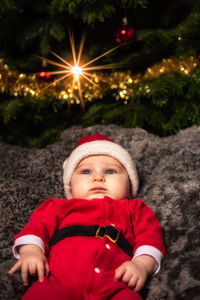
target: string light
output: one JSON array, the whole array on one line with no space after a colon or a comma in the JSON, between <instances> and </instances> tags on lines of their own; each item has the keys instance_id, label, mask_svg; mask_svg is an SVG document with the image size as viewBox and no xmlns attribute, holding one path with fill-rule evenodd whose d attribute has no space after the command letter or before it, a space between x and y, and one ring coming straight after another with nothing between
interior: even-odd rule
<instances>
[{"instance_id":1,"label":"string light","mask_svg":"<svg viewBox=\"0 0 200 300\"><path fill-rule=\"evenodd\" d=\"M164 59L159 63L147 69L144 75L138 74L133 75L130 71L126 72L114 72L107 74L102 74L100 81L100 76L95 74L92 75L92 79L93 83L87 81L81 86L82 96L86 102L90 102L96 99L102 99L105 94L109 91L112 91L112 94L116 101L123 101L124 104L127 104L129 99L133 96L133 86L145 79L159 76L163 74L176 72L188 76L199 66L196 58L192 56L188 57L182 57L179 59L174 58ZM29 75L10 70L7 64L0 58L0 91L3 93L7 93L16 97L23 96L28 96L43 99L50 97L54 97L70 104L74 103L80 105L82 100L74 93L73 88L78 89L77 83L73 86L71 82L66 83L61 81L55 82L50 86L47 82L39 80L39 78L35 75ZM73 65L71 71L77 79L82 71L77 65ZM149 94L150 90L147 85L145 87L145 92Z\"/></svg>"}]
</instances>

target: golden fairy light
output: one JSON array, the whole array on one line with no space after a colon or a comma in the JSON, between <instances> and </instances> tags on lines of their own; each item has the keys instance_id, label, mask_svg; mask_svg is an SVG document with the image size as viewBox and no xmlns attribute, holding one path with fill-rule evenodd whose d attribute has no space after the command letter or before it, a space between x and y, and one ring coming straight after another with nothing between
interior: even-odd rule
<instances>
[{"instance_id":1,"label":"golden fairy light","mask_svg":"<svg viewBox=\"0 0 200 300\"><path fill-rule=\"evenodd\" d=\"M86 80L84 84L82 84L81 89L83 95L82 100L84 97L84 102L89 102L102 99L107 92L112 93L113 98L117 101L122 101L125 105L131 99L136 91L134 88L135 84L141 83L137 88L138 93L144 93L146 94L151 92L150 88L145 85L143 87L143 81L165 74L170 73L177 72L187 76L189 76L200 66L197 60L194 56L186 57L185 56L178 59L173 57L166 59L164 59L160 62L148 68L144 74L134 74L130 71L123 72L115 71L107 74L103 74L102 78L92 77L87 75L88 79L94 82L94 84L92 84ZM42 80L35 74L33 75L21 73L10 69L8 65L0 58L0 92L15 96L16 97L32 97L45 100L54 97L69 104L80 104L79 95L77 97L78 89L77 80L81 77L83 73L82 69L84 65L78 64L78 63L70 65L64 64L70 68L70 72L66 74L66 69L63 70L63 76L70 74L72 77L72 85L74 81L74 94L69 80L63 87L62 81L58 77L57 83L53 82L51 86L46 82ZM105 84L100 84L99 79L104 79ZM90 68L89 64L83 68ZM85 70L85 72L90 73L90 70ZM45 88L48 84L49 88Z\"/></svg>"},{"instance_id":2,"label":"golden fairy light","mask_svg":"<svg viewBox=\"0 0 200 300\"><path fill-rule=\"evenodd\" d=\"M119 45L109 50L84 64L81 61L81 57L84 45L85 39L85 34L83 34L81 40L78 55L76 54L74 38L73 34L70 31L69 34L70 42L73 59L73 65L59 55L52 51L51 52L55 57L59 59L61 63L48 59L41 57L40 58L44 60L48 63L52 65L58 66L62 70L47 72L48 75L58 75L65 74L60 77L53 82L46 86L46 88L68 78L68 77L72 76L72 83L71 87L73 95L76 89L78 90L79 98L82 105L84 106L84 102L82 92L81 83L81 79L84 79L93 85L97 85L98 80L104 80L95 74L95 77L91 72L91 71L107 69L110 69L117 66L116 64L109 64L105 65L91 66L94 62L100 59L106 55L107 55L121 46Z\"/></svg>"}]
</instances>

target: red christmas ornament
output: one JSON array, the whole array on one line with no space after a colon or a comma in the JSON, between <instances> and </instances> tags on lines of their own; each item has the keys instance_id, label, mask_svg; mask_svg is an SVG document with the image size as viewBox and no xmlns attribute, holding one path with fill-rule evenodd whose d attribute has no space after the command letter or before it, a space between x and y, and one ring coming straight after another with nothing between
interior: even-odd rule
<instances>
[{"instance_id":1,"label":"red christmas ornament","mask_svg":"<svg viewBox=\"0 0 200 300\"><path fill-rule=\"evenodd\" d=\"M118 28L116 34L115 32L116 41L119 43L126 44L132 42L134 37L134 31L132 27L128 25L127 20L127 18L124 18L123 21L122 25Z\"/></svg>"},{"instance_id":2,"label":"red christmas ornament","mask_svg":"<svg viewBox=\"0 0 200 300\"><path fill-rule=\"evenodd\" d=\"M51 79L49 78L51 77L50 74L42 70L40 73L40 77L44 79L45 80Z\"/></svg>"},{"instance_id":3,"label":"red christmas ornament","mask_svg":"<svg viewBox=\"0 0 200 300\"><path fill-rule=\"evenodd\" d=\"M40 72L39 77L44 80L47 81L51 78L51 75L48 73L47 68L47 62L44 60L42 63L42 70Z\"/></svg>"}]
</instances>

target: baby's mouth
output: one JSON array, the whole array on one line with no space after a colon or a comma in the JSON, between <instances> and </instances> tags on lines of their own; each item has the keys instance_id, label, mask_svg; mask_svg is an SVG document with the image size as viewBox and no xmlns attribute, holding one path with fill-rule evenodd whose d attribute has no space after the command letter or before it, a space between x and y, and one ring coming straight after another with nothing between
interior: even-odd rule
<instances>
[{"instance_id":1,"label":"baby's mouth","mask_svg":"<svg viewBox=\"0 0 200 300\"><path fill-rule=\"evenodd\" d=\"M91 191L94 192L99 193L103 191L106 191L106 189L102 187L94 187L96 188L92 188Z\"/></svg>"}]
</instances>

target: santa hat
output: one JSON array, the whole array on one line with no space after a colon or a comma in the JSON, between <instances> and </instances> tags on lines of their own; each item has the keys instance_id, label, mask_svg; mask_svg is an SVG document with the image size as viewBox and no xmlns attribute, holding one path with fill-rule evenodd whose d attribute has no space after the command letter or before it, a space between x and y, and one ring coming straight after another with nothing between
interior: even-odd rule
<instances>
[{"instance_id":1,"label":"santa hat","mask_svg":"<svg viewBox=\"0 0 200 300\"><path fill-rule=\"evenodd\" d=\"M79 140L76 148L72 152L69 157L65 160L63 164L64 174L63 173L64 188L67 199L69 199L72 197L70 184L71 182L71 178L76 168L80 161L89 156L98 155L107 155L112 157L116 159L123 165L127 172L129 176L131 187L132 196L135 196L137 194L138 186L138 176L135 164L130 155L124 148L112 140L107 137L100 134L95 134L97 135L83 137Z\"/></svg>"}]
</instances>

